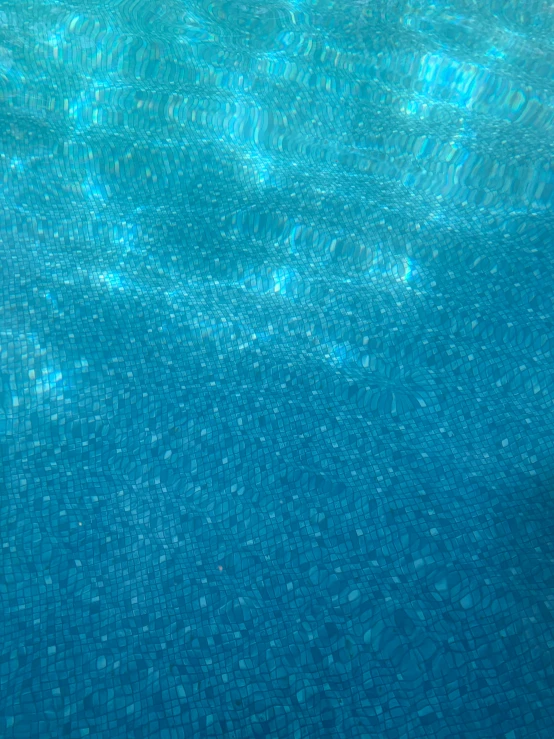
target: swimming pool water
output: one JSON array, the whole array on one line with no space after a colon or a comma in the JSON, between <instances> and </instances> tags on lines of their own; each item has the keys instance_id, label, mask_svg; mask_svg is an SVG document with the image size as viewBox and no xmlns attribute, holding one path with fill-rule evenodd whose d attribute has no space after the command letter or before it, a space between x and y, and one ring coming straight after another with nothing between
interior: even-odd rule
<instances>
[{"instance_id":1,"label":"swimming pool water","mask_svg":"<svg viewBox=\"0 0 554 739\"><path fill-rule=\"evenodd\" d=\"M0 5L0 705L0 737L132 739L230 738L549 739L554 735L554 359L554 9L550 1L329 0L1 0Z\"/></svg>"}]
</instances>

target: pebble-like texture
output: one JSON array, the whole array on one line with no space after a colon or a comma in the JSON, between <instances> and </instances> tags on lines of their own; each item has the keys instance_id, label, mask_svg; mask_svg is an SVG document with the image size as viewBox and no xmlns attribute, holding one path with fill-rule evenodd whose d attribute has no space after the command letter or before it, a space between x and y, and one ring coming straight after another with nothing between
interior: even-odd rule
<instances>
[{"instance_id":1,"label":"pebble-like texture","mask_svg":"<svg viewBox=\"0 0 554 739\"><path fill-rule=\"evenodd\" d=\"M0 1L0 736L4 739L183 739L209 737L284 739L550 739L554 734L554 224L554 14L547 0L436 3L414 0L90 0Z\"/></svg>"}]
</instances>

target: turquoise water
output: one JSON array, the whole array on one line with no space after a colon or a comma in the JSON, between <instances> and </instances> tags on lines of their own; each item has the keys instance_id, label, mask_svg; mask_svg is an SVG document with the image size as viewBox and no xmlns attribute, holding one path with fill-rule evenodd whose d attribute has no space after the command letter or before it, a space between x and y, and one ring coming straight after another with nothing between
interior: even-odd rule
<instances>
[{"instance_id":1,"label":"turquoise water","mask_svg":"<svg viewBox=\"0 0 554 739\"><path fill-rule=\"evenodd\" d=\"M554 734L554 549L553 544L554 350L554 7L547 0L433 3L414 0L48 1L0 2L0 607L0 737L12 738L187 739L191 737L397 739L550 739Z\"/></svg>"}]
</instances>

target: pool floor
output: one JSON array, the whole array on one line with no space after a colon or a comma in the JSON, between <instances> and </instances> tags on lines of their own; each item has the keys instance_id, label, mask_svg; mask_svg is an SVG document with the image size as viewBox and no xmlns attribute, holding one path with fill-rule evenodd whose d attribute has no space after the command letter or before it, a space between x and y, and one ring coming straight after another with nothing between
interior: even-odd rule
<instances>
[{"instance_id":1,"label":"pool floor","mask_svg":"<svg viewBox=\"0 0 554 739\"><path fill-rule=\"evenodd\" d=\"M183 739L209 737L280 739L551 739L554 735L554 14L549 2L259 0L38 0L32 4L0 0L0 734L5 739Z\"/></svg>"}]
</instances>

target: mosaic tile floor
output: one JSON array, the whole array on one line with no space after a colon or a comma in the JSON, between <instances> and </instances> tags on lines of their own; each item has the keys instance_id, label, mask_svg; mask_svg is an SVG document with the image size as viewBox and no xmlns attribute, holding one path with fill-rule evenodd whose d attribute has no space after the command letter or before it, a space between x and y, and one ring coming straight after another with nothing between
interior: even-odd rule
<instances>
[{"instance_id":1,"label":"mosaic tile floor","mask_svg":"<svg viewBox=\"0 0 554 739\"><path fill-rule=\"evenodd\" d=\"M187 739L197 737L288 739L551 739L554 735L554 218L554 11L549 0L432 3L421 0L72 0L0 1L0 736L4 738Z\"/></svg>"}]
</instances>

